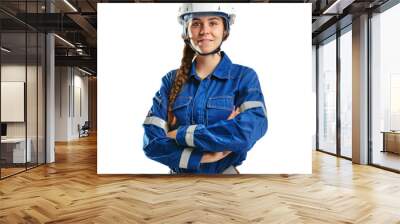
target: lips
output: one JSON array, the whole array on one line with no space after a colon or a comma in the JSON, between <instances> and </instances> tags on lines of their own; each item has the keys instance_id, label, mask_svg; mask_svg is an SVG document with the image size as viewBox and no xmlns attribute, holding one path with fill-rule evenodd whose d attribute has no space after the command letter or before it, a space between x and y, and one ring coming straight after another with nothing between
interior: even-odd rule
<instances>
[{"instance_id":1,"label":"lips","mask_svg":"<svg viewBox=\"0 0 400 224\"><path fill-rule=\"evenodd\" d=\"M198 41L199 43L206 42L211 42L213 40L207 39L203 39Z\"/></svg>"}]
</instances>

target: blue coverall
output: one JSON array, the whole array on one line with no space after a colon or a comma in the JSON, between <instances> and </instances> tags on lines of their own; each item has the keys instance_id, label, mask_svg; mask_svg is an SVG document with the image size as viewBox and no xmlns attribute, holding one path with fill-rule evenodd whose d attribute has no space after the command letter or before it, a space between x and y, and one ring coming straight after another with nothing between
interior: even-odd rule
<instances>
[{"instance_id":1,"label":"blue coverall","mask_svg":"<svg viewBox=\"0 0 400 224\"><path fill-rule=\"evenodd\" d=\"M225 53L221 52L221 60L213 72L202 80L196 74L194 61L191 68L190 76L178 95L173 105L173 112L177 119L177 135L175 140L167 136L168 129L167 118L168 96L174 80L177 70L172 70L163 77L161 87L153 99L153 104L143 124L145 132L144 137L144 151L147 157L168 166L173 171L177 173L197 173L212 174L221 173L230 166L239 166L246 158L247 153L260 138L266 133L268 126L267 116L264 99L256 72L252 69L238 64L233 64ZM210 163L199 163L204 152L219 152L227 150L232 151L228 156L216 162ZM240 108L240 114L230 120L226 120L235 108Z\"/></svg>"}]
</instances>

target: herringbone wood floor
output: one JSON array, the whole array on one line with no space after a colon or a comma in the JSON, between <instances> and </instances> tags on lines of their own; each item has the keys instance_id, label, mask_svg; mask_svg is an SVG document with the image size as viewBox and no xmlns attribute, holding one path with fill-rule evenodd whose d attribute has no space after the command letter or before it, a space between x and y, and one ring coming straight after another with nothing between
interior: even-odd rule
<instances>
[{"instance_id":1,"label":"herringbone wood floor","mask_svg":"<svg viewBox=\"0 0 400 224\"><path fill-rule=\"evenodd\" d=\"M313 175L242 175L234 177L197 176L193 177L120 175L116 176L97 176L96 171L96 137L90 137L74 142L56 145L56 163L36 168L4 180L0 181L0 223L173 223L374 223L400 223L400 175L372 167L355 165L348 161L318 152L313 152Z\"/></svg>"}]
</instances>

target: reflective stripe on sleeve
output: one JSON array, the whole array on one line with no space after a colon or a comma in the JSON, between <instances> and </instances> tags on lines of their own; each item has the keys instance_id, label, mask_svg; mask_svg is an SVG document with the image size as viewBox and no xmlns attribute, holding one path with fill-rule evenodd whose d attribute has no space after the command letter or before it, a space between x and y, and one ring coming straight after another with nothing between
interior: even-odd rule
<instances>
[{"instance_id":1,"label":"reflective stripe on sleeve","mask_svg":"<svg viewBox=\"0 0 400 224\"><path fill-rule=\"evenodd\" d=\"M179 163L179 168L183 168L187 169L189 162L190 156L193 150L192 148L185 148L182 152L181 157Z\"/></svg>"},{"instance_id":2,"label":"reflective stripe on sleeve","mask_svg":"<svg viewBox=\"0 0 400 224\"><path fill-rule=\"evenodd\" d=\"M187 128L186 132L185 139L187 145L191 147L195 147L194 144L194 132L197 126L198 125L191 125Z\"/></svg>"},{"instance_id":3,"label":"reflective stripe on sleeve","mask_svg":"<svg viewBox=\"0 0 400 224\"><path fill-rule=\"evenodd\" d=\"M154 125L162 129L167 133L168 131L168 127L167 122L160 118L155 116L150 116L152 117L146 117L145 122L144 120L144 124Z\"/></svg>"},{"instance_id":4,"label":"reflective stripe on sleeve","mask_svg":"<svg viewBox=\"0 0 400 224\"><path fill-rule=\"evenodd\" d=\"M243 112L249 109L260 107L262 107L265 117L267 117L267 112L265 107L263 103L264 102L258 101L247 101L243 103L242 104L240 107L240 112Z\"/></svg>"}]
</instances>

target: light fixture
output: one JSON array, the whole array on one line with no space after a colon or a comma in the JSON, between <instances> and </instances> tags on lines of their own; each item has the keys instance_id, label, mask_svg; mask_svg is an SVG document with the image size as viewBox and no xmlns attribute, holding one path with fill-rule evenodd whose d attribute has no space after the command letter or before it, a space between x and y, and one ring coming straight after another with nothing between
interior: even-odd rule
<instances>
[{"instance_id":1,"label":"light fixture","mask_svg":"<svg viewBox=\"0 0 400 224\"><path fill-rule=\"evenodd\" d=\"M78 10L69 2L67 1L69 0L64 0L64 1L73 11L78 12Z\"/></svg>"},{"instance_id":2,"label":"light fixture","mask_svg":"<svg viewBox=\"0 0 400 224\"><path fill-rule=\"evenodd\" d=\"M74 48L75 48L75 45L74 45L65 39L60 36L56 34L54 34L55 36L56 37L68 45Z\"/></svg>"},{"instance_id":3,"label":"light fixture","mask_svg":"<svg viewBox=\"0 0 400 224\"><path fill-rule=\"evenodd\" d=\"M84 73L90 76L92 76L92 74L87 71L82 69L78 67L77 66L78 70L79 70Z\"/></svg>"},{"instance_id":4,"label":"light fixture","mask_svg":"<svg viewBox=\"0 0 400 224\"><path fill-rule=\"evenodd\" d=\"M1 51L3 51L7 53L10 53L12 51L4 47L1 47Z\"/></svg>"},{"instance_id":5,"label":"light fixture","mask_svg":"<svg viewBox=\"0 0 400 224\"><path fill-rule=\"evenodd\" d=\"M356 0L337 0L325 10L324 11L322 14L342 14L344 9L354 2Z\"/></svg>"},{"instance_id":6,"label":"light fixture","mask_svg":"<svg viewBox=\"0 0 400 224\"><path fill-rule=\"evenodd\" d=\"M77 48L76 51L78 55L86 55L88 54L84 53L83 49L79 48Z\"/></svg>"}]
</instances>

